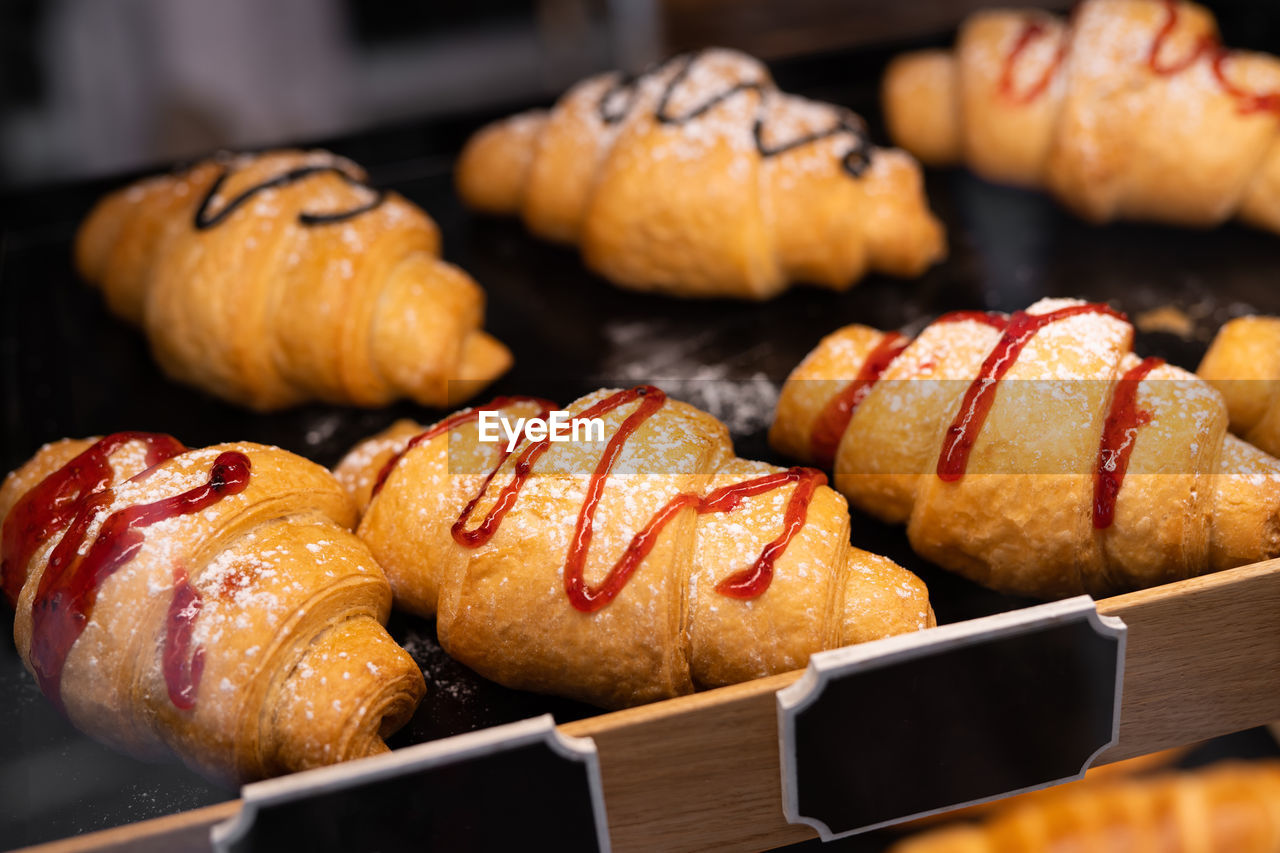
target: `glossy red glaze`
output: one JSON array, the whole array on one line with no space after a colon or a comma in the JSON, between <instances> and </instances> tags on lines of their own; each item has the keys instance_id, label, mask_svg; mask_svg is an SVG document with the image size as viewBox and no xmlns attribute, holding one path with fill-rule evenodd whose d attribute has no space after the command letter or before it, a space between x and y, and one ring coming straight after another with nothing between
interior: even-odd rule
<instances>
[{"instance_id":1,"label":"glossy red glaze","mask_svg":"<svg viewBox=\"0 0 1280 853\"><path fill-rule=\"evenodd\" d=\"M825 474L814 469L795 467L790 469L715 490L700 500L696 507L699 514L731 512L743 498L762 494L792 482L796 483L784 515L783 533L767 544L752 566L734 573L717 583L715 588L718 593L740 599L750 599L762 594L771 584L774 564L806 522L808 507L817 488L827 483Z\"/></svg>"},{"instance_id":2,"label":"glossy red glaze","mask_svg":"<svg viewBox=\"0 0 1280 853\"><path fill-rule=\"evenodd\" d=\"M1167 41L1177 26L1179 19L1179 13L1176 0L1164 0L1165 18L1158 30L1149 50L1147 64L1154 73L1164 76L1180 73L1193 65L1201 56L1217 47L1216 40L1206 36L1197 39L1191 51L1184 57L1175 61L1162 63L1161 58Z\"/></svg>"},{"instance_id":3,"label":"glossy red glaze","mask_svg":"<svg viewBox=\"0 0 1280 853\"><path fill-rule=\"evenodd\" d=\"M766 493L790 483L796 483L785 514L782 533L765 547L753 565L719 582L716 588L723 595L744 599L759 596L770 586L775 562L805 523L808 506L817 487L826 482L824 474L812 469L794 468L718 488L705 496L683 493L671 498L636 534L603 581L593 588L584 581L584 570L592 538L595 514L611 471L629 438L666 402L666 394L653 386L641 386L612 394L577 414L578 418L597 418L624 405L639 402L611 436L587 484L586 495L578 514L564 569L565 593L574 607L583 612L595 612L614 600L652 549L665 526L684 508L692 508L699 514L733 511L744 498ZM525 444L512 467L512 479L500 490L491 509L475 528L467 527L476 506L506 458L504 454L452 527L452 537L463 547L476 548L490 541L516 502L538 458L551 446L550 438Z\"/></svg>"},{"instance_id":4,"label":"glossy red glaze","mask_svg":"<svg viewBox=\"0 0 1280 853\"><path fill-rule=\"evenodd\" d=\"M92 445L25 493L12 508L4 522L2 537L0 573L4 593L11 606L15 606L26 577L30 560L36 551L75 516L82 499L107 487L113 477L108 457L131 440L145 444L147 466L153 466L185 451L185 447L171 436L139 432L120 432L105 437Z\"/></svg>"},{"instance_id":5,"label":"glossy red glaze","mask_svg":"<svg viewBox=\"0 0 1280 853\"><path fill-rule=\"evenodd\" d=\"M1152 44L1147 62L1152 72L1164 76L1168 76L1183 72L1205 57L1209 58L1215 79L1224 92L1236 101L1237 107L1241 113L1270 112L1280 115L1280 92L1253 92L1236 85L1226 76L1225 62L1231 53L1220 44L1216 37L1208 34L1200 36L1186 56L1171 62L1162 62L1161 57L1167 41L1178 25L1180 14L1176 0L1164 0L1165 17Z\"/></svg>"},{"instance_id":6,"label":"glossy red glaze","mask_svg":"<svg viewBox=\"0 0 1280 853\"><path fill-rule=\"evenodd\" d=\"M826 467L833 463L839 443L856 409L895 358L911 343L910 339L896 332L888 332L870 352L853 380L826 404L815 421L810 438L811 452L815 460Z\"/></svg>"},{"instance_id":7,"label":"glossy red glaze","mask_svg":"<svg viewBox=\"0 0 1280 853\"><path fill-rule=\"evenodd\" d=\"M815 459L826 467L832 465L840 442L855 411L894 360L911 344L912 340L896 332L889 332L868 355L854 380L826 404L814 423L810 437L811 452ZM934 320L934 324L968 321L978 322L1003 330L1008 319L1000 313L967 310L947 313Z\"/></svg>"},{"instance_id":8,"label":"glossy red glaze","mask_svg":"<svg viewBox=\"0 0 1280 853\"><path fill-rule=\"evenodd\" d=\"M1114 521L1116 500L1125 476L1139 428L1151 421L1151 414L1137 407L1137 395L1140 383L1152 370L1165 363L1162 358L1149 357L1125 373L1117 383L1104 426L1094 479L1093 525L1096 530L1110 527Z\"/></svg>"},{"instance_id":9,"label":"glossy red glaze","mask_svg":"<svg viewBox=\"0 0 1280 853\"><path fill-rule=\"evenodd\" d=\"M1014 78L1019 61L1022 55L1033 43L1047 35L1048 31L1044 24L1034 19L1028 19L1024 25L1003 63L998 85L1000 95L1016 104L1023 105L1030 103L1040 96L1048 87L1065 56L1068 34L1063 32L1053 58L1040 75L1027 89L1021 92L1016 91Z\"/></svg>"},{"instance_id":10,"label":"glossy red glaze","mask_svg":"<svg viewBox=\"0 0 1280 853\"><path fill-rule=\"evenodd\" d=\"M483 411L498 411L503 408L521 403L530 403L540 406L539 418L546 418L557 406L552 402L541 398L518 396L500 396L484 405L458 412L412 438L403 449L390 458L381 468L371 494L375 496L380 492L390 474L408 452L415 447L467 422L477 420ZM496 470L509 453L504 447Z\"/></svg>"},{"instance_id":11,"label":"glossy red glaze","mask_svg":"<svg viewBox=\"0 0 1280 853\"><path fill-rule=\"evenodd\" d=\"M1220 86L1237 101L1237 109L1243 113L1270 112L1280 116L1280 91L1260 93L1248 91L1230 81L1226 75L1224 64L1229 55L1227 51L1219 49L1213 53L1212 64L1213 72Z\"/></svg>"},{"instance_id":12,"label":"glossy red glaze","mask_svg":"<svg viewBox=\"0 0 1280 853\"><path fill-rule=\"evenodd\" d=\"M195 706L196 692L203 672L204 646L193 646L193 634L195 623L203 603L201 593L191 585L184 569L174 569L174 591L167 614L165 642L163 649L163 670L169 697L172 704L180 710L192 710Z\"/></svg>"},{"instance_id":13,"label":"glossy red glaze","mask_svg":"<svg viewBox=\"0 0 1280 853\"><path fill-rule=\"evenodd\" d=\"M1225 61L1231 55L1212 34L1201 35L1185 55L1170 60L1165 57L1167 43L1178 26L1180 15L1177 0L1163 0L1165 15L1149 48L1146 64L1153 73L1168 77L1188 70L1204 57L1209 59L1214 77L1225 93L1235 100L1240 113L1270 112L1280 116L1280 91L1266 92L1253 92L1234 83L1226 76ZM1005 58L998 84L1000 94L1018 104L1028 104L1043 94L1066 55L1071 34L1064 35L1054 59L1034 84L1022 93L1015 92L1013 79L1019 59L1029 45L1045 35L1044 24L1029 18Z\"/></svg>"},{"instance_id":14,"label":"glossy red glaze","mask_svg":"<svg viewBox=\"0 0 1280 853\"><path fill-rule=\"evenodd\" d=\"M70 493L69 487L52 487L45 492L42 509L33 511L33 534L49 536L49 517L71 518L65 533L52 551L32 601L32 642L29 659L42 690L61 708L60 682L67 655L88 624L101 584L136 554L144 542L143 529L162 520L203 510L225 496L238 493L248 486L250 467L249 458L238 452L224 452L217 457L205 483L188 491L147 504L128 505L106 517L90 545L88 535L95 520L115 499L116 490L105 485L110 482L109 453L131 439L148 443L148 458L182 453L182 446L168 437L132 433L109 436L51 476L57 482L93 481L99 490L79 495L70 509L58 499ZM181 642L181 625L170 621L166 627L165 678L168 682L169 645ZM198 665L187 670L198 681ZM77 465L85 457L93 464ZM32 553L36 548L23 543ZM194 683L190 691L194 700Z\"/></svg>"},{"instance_id":15,"label":"glossy red glaze","mask_svg":"<svg viewBox=\"0 0 1280 853\"><path fill-rule=\"evenodd\" d=\"M1020 310L1011 316L1001 338L986 358L978 374L967 389L957 414L947 431L937 466L937 474L943 481L952 482L963 478L970 453L995 400L999 382L1014 364L1025 346L1040 330L1050 324L1069 317L1088 313L1103 314L1126 320L1124 315L1105 305L1089 303L1071 306L1043 314L1032 315Z\"/></svg>"},{"instance_id":16,"label":"glossy red glaze","mask_svg":"<svg viewBox=\"0 0 1280 853\"><path fill-rule=\"evenodd\" d=\"M542 440L528 443L517 459L511 481L501 490L493 507L476 528L468 530L467 524L474 509L506 457L504 454L473 499L466 505L451 530L452 536L458 543L467 547L479 547L490 540L516 501L537 459L549 449L552 442L550 435ZM585 419L595 418L636 399L641 399L641 405L623 423L607 445L597 470L607 462L610 468L624 443L634 429L662 405L666 396L656 388L642 386L610 395L576 416ZM593 513L601 491L604 483L597 484L594 474L584 504L584 512L589 504ZM591 495L594 489L597 493L593 502Z\"/></svg>"}]
</instances>

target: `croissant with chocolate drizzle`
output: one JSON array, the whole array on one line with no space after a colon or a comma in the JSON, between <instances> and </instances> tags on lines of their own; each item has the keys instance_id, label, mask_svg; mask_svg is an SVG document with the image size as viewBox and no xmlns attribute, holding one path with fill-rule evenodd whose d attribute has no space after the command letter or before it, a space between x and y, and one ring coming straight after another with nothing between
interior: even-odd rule
<instances>
[{"instance_id":1,"label":"croissant with chocolate drizzle","mask_svg":"<svg viewBox=\"0 0 1280 853\"><path fill-rule=\"evenodd\" d=\"M883 84L884 109L892 139L930 166L964 162L982 176L1000 182L1045 189L1083 218L1099 222L1122 218L1211 227L1233 216L1261 228L1280 232L1280 60L1268 55L1222 48L1212 14L1195 4L1173 0L1082 0L1067 20L1036 10L990 10L973 15L962 25L955 51L929 50L903 55L892 62Z\"/></svg>"},{"instance_id":2,"label":"croissant with chocolate drizzle","mask_svg":"<svg viewBox=\"0 0 1280 853\"><path fill-rule=\"evenodd\" d=\"M512 687L559 694L609 707L633 705L802 667L812 652L928 627L934 622L925 587L916 577L887 559L850 547L847 505L814 469L784 469L735 457L727 429L719 420L652 387L596 391L567 407L571 418L600 419L604 432L590 440L555 442L524 437L518 446L480 441L480 417L545 417L553 405L533 398L503 398L456 414L428 429L405 421L355 447L335 472L365 510L358 531L386 570L400 608L436 618L440 643L448 653L483 675Z\"/></svg>"},{"instance_id":3,"label":"croissant with chocolate drizzle","mask_svg":"<svg viewBox=\"0 0 1280 853\"><path fill-rule=\"evenodd\" d=\"M687 297L770 298L797 280L843 291L869 271L915 277L944 255L943 230L928 210L918 164L904 152L873 147L860 117L846 110L779 92L762 63L735 51L714 49L675 57L635 77L610 72L575 85L551 110L524 113L481 129L466 145L457 168L458 190L466 203L483 212L521 216L531 231L544 238L580 246L586 265L621 287Z\"/></svg>"},{"instance_id":4,"label":"croissant with chocolate drizzle","mask_svg":"<svg viewBox=\"0 0 1280 853\"><path fill-rule=\"evenodd\" d=\"M775 448L796 458L834 467L836 487L857 507L887 522L905 523L913 549L928 559L997 590L1044 598L1119 592L1280 556L1280 462L1228 433L1225 401L1211 386L1185 370L1132 354L1133 328L1122 314L1104 305L1068 300L1044 300L1012 315L967 310L939 317L914 339L853 324L826 336L793 372L783 387L770 437Z\"/></svg>"},{"instance_id":5,"label":"croissant with chocolate drizzle","mask_svg":"<svg viewBox=\"0 0 1280 853\"><path fill-rule=\"evenodd\" d=\"M112 311L147 332L157 361L169 375L230 401L265 411L313 400L368 406L383 405L404 396L431 407L456 403L474 394L510 366L507 348L481 330L485 295L469 275L439 259L439 231L429 215L397 194L371 189L357 165L327 152L281 150L256 155L216 156L181 172L145 179L100 200L78 231L75 248L76 266L86 279L101 288Z\"/></svg>"},{"instance_id":6,"label":"croissant with chocolate drizzle","mask_svg":"<svg viewBox=\"0 0 1280 853\"><path fill-rule=\"evenodd\" d=\"M241 782L387 751L383 739L408 720L426 688L419 668L383 628L392 601L388 583L364 544L350 532L356 511L340 485L320 466L277 448L240 442L191 451L166 434L117 433L98 440L64 440L46 446L5 480L0 492L3 545L0 578L6 598L16 609L14 633L19 654L47 697L79 728L108 744L145 759L176 756L215 781Z\"/></svg>"}]
</instances>

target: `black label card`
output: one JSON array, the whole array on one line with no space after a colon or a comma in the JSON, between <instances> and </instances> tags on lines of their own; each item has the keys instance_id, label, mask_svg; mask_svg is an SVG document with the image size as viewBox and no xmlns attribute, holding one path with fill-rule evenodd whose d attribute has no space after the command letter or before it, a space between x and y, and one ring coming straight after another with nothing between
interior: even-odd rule
<instances>
[{"instance_id":1,"label":"black label card","mask_svg":"<svg viewBox=\"0 0 1280 853\"><path fill-rule=\"evenodd\" d=\"M557 732L550 715L397 750L391 753L244 786L242 812L212 830L213 847L220 853L296 850L350 853L399 853L403 851L504 851L524 849L607 852L610 848L596 749L591 738L570 738Z\"/></svg>"},{"instance_id":2,"label":"black label card","mask_svg":"<svg viewBox=\"0 0 1280 853\"><path fill-rule=\"evenodd\" d=\"M827 840L1080 777L1095 757L1117 740L1126 629L1120 619L1099 616L1090 598L1080 597L813 655L803 679L777 693L785 812L789 822L810 824Z\"/></svg>"}]
</instances>

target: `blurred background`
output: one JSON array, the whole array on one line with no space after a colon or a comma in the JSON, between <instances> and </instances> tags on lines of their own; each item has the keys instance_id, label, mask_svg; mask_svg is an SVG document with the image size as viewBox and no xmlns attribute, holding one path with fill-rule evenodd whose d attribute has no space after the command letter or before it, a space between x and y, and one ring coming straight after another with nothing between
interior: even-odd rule
<instances>
[{"instance_id":1,"label":"blurred background","mask_svg":"<svg viewBox=\"0 0 1280 853\"><path fill-rule=\"evenodd\" d=\"M376 3L347 0L0 0L0 190L125 171L197 156L219 147L252 147L326 138L413 119L550 100L579 77L608 68L636 69L675 50L717 44L743 48L769 61L872 44L882 45L948 33L965 14L990 0L491 0L477 3ZM1280 4L1267 0L1226 0L1209 4L1219 13L1228 45L1276 49L1280 41ZM1068 6L1053 0L1019 0L1013 5Z\"/></svg>"}]
</instances>

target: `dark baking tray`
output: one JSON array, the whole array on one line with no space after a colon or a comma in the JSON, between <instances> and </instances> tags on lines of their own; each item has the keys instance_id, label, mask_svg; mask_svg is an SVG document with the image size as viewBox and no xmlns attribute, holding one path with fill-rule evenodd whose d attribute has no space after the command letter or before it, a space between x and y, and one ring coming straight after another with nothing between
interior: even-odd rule
<instances>
[{"instance_id":1,"label":"dark baking tray","mask_svg":"<svg viewBox=\"0 0 1280 853\"><path fill-rule=\"evenodd\" d=\"M585 271L574 252L538 242L514 222L481 218L464 211L451 186L452 158L470 131L493 115L471 115L323 142L367 166L375 184L394 188L427 209L443 229L445 255L483 283L489 298L488 327L516 353L516 366L492 391L569 398L601 386L674 379L685 397L713 408L733 426L740 455L783 463L764 441L773 395L785 376L825 332L855 320L883 328L918 327L937 313L970 307L1014 311L1047 294L1109 301L1132 315L1172 306L1193 320L1190 335L1140 332L1137 349L1194 369L1212 333L1224 319L1251 311L1280 313L1276 281L1280 239L1232 225L1206 232L1131 225L1093 227L1075 220L1041 196L986 184L962 171L930 171L926 182L932 206L949 228L950 257L915 281L872 276L845 294L800 288L766 304L678 301L617 291ZM132 429L170 432L192 447L239 438L275 444L332 465L356 442L403 416L429 421L441 414L405 404L375 412L312 406L266 417L242 411L166 380L150 360L142 334L107 314L97 293L76 279L69 255L75 225L97 197L129 176L0 197L0 345L3 349L3 469L15 468L46 440ZM78 733L54 711L22 668L6 629L0 656L0 848L43 841L223 801L235 793L212 786L181 766L144 764L117 754ZM390 627L423 666L430 692L410 725L392 740L401 746L552 711L561 722L597 712L584 705L505 689L479 678L440 652L430 622L397 616ZM850 106L870 118L874 138L883 143L874 87L893 48L796 60L773 69L783 88ZM921 575L929 585L939 620L946 623L1023 605L938 570L912 555L902 530L855 516L853 538L857 545L887 554ZM1275 750L1265 737L1234 740L1241 755Z\"/></svg>"}]
</instances>

